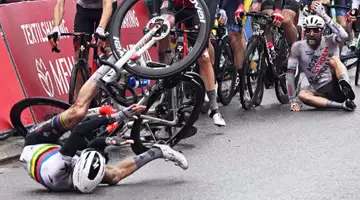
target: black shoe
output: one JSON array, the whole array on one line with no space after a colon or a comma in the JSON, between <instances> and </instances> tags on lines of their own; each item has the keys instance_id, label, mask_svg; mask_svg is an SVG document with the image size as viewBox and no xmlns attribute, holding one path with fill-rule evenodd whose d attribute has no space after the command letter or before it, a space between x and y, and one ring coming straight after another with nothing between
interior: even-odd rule
<instances>
[{"instance_id":1,"label":"black shoe","mask_svg":"<svg viewBox=\"0 0 360 200\"><path fill-rule=\"evenodd\" d=\"M351 101L347 100L349 101L345 101L344 105L345 104L344 110L345 109L347 111L354 111L356 109L356 105L353 101L349 100Z\"/></svg>"},{"instance_id":2,"label":"black shoe","mask_svg":"<svg viewBox=\"0 0 360 200\"><path fill-rule=\"evenodd\" d=\"M347 81L342 79L343 80L339 80L338 84L339 84L341 90L348 99L352 101L353 100L355 99L355 94L351 86Z\"/></svg>"}]
</instances>

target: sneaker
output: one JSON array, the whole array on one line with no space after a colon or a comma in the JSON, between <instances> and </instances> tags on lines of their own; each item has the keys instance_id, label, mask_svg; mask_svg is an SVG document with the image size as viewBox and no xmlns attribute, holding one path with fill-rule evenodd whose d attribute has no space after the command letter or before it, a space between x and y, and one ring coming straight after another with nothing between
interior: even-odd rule
<instances>
[{"instance_id":1,"label":"sneaker","mask_svg":"<svg viewBox=\"0 0 360 200\"><path fill-rule=\"evenodd\" d=\"M352 101L350 100L348 100L344 102L344 110L349 111L354 111L356 108L356 104Z\"/></svg>"},{"instance_id":2,"label":"sneaker","mask_svg":"<svg viewBox=\"0 0 360 200\"><path fill-rule=\"evenodd\" d=\"M339 80L339 83L338 81L341 90L348 99L352 101L353 100L355 99L355 94L350 84L345 80Z\"/></svg>"},{"instance_id":3,"label":"sneaker","mask_svg":"<svg viewBox=\"0 0 360 200\"><path fill-rule=\"evenodd\" d=\"M188 168L188 164L187 160L184 155L174 150L170 147L167 145L159 144L155 144L152 146L157 147L161 150L163 154L163 158L167 161L171 161L175 163L176 166L180 166L181 168L185 170Z\"/></svg>"},{"instance_id":4,"label":"sneaker","mask_svg":"<svg viewBox=\"0 0 360 200\"><path fill-rule=\"evenodd\" d=\"M217 110L210 111L209 109L209 117L213 119L215 125L220 126L218 127L222 127L226 125L226 123L221 113Z\"/></svg>"}]
</instances>

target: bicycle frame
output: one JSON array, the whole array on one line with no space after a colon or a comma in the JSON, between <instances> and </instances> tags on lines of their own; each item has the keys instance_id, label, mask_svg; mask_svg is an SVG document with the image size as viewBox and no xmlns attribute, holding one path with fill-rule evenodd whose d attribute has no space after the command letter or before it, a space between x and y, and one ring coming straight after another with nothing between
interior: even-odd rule
<instances>
[{"instance_id":1,"label":"bicycle frame","mask_svg":"<svg viewBox=\"0 0 360 200\"><path fill-rule=\"evenodd\" d=\"M156 41L164 38L170 31L170 29L168 30L166 35L162 37L152 37L161 27L157 25L142 37L143 38L137 43L128 51L125 54L125 51L122 51L122 57L114 64L110 62L100 61L103 65L99 68L103 68L105 73L101 80L100 88L104 90L109 94L110 94L105 85L112 82L116 81L120 75L124 72L123 67L126 63L131 66L130 60L135 56L139 57L137 61L144 67L147 67L147 63L139 56L143 53L153 45ZM173 107L173 112L174 120L170 121L147 115L140 115L139 117L146 120L142 122L143 124L151 122L159 123L170 126L174 126L177 124L178 120L177 114L178 110L175 106L177 106L176 86L171 89L171 96ZM98 111L99 107L97 108L89 109L88 112L87 117L96 116L100 114ZM151 94L148 95L144 95L136 105L145 105ZM153 90L158 90L163 88L162 80L153 86ZM148 111L148 115L149 114L155 113L155 110L152 109ZM115 43L119 44L119 38L114 37ZM149 23L156 18L161 18L165 21L162 17L154 17ZM128 122L128 127L132 127L132 123ZM146 43L149 39L150 41ZM163 66L166 67L167 65Z\"/></svg>"}]
</instances>

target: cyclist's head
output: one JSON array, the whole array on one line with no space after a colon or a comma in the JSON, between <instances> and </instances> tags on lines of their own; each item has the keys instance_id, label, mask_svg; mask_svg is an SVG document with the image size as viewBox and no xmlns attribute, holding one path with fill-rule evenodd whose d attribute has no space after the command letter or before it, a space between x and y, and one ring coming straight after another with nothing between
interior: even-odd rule
<instances>
[{"instance_id":1,"label":"cyclist's head","mask_svg":"<svg viewBox=\"0 0 360 200\"><path fill-rule=\"evenodd\" d=\"M92 150L87 149L82 152L82 153L79 159L74 168L72 176L73 184L75 188L76 189L83 193L91 193L96 187L96 186L100 184L105 174L105 163L106 165L105 159L99 152Z\"/></svg>"},{"instance_id":2,"label":"cyclist's head","mask_svg":"<svg viewBox=\"0 0 360 200\"><path fill-rule=\"evenodd\" d=\"M320 44L323 33L324 27L325 27L325 23L323 19L320 16L316 15L309 15L304 19L303 26L305 32L305 36L307 41L310 46L316 47Z\"/></svg>"}]
</instances>

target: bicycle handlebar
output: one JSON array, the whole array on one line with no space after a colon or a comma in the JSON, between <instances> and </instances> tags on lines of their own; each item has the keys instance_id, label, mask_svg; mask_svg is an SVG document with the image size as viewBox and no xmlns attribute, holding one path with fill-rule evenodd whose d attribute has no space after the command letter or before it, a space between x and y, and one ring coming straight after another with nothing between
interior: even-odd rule
<instances>
[{"instance_id":1,"label":"bicycle handlebar","mask_svg":"<svg viewBox=\"0 0 360 200\"><path fill-rule=\"evenodd\" d=\"M59 37L57 33L52 33L54 34L50 34L47 36L49 41L52 39L52 52L60 53L60 49L57 48L57 46L56 42L58 38ZM60 33L60 36L65 36L80 37L82 41L84 38L85 37L91 37L92 35L93 34L85 33ZM108 33L104 36L100 36L99 34L95 33L94 32L94 37L96 40L97 41L99 39L103 41L106 41L107 39L109 34ZM97 45L92 43L91 43L87 45L92 48L97 48ZM105 52L105 51L102 47L101 50L104 54Z\"/></svg>"},{"instance_id":2,"label":"bicycle handlebar","mask_svg":"<svg viewBox=\"0 0 360 200\"><path fill-rule=\"evenodd\" d=\"M274 17L275 16L273 16L259 12L243 12L243 16L248 16L256 18L260 18L264 19L268 22L272 22Z\"/></svg>"}]
</instances>

